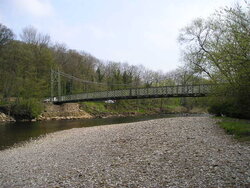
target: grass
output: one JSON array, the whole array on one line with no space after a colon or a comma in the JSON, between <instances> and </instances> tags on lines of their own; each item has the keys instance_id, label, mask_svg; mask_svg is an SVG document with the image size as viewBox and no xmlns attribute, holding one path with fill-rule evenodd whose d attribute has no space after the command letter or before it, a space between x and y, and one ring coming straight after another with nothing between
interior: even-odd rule
<instances>
[{"instance_id":1,"label":"grass","mask_svg":"<svg viewBox=\"0 0 250 188\"><path fill-rule=\"evenodd\" d=\"M154 101L152 100L142 100L138 101L134 100L130 100L128 101L116 101L116 103L112 104L107 104L102 101L98 102L87 102L81 103L81 108L87 112L93 115L104 114L109 113L113 114L134 113L144 114L153 113L157 113L160 109L161 106L158 99ZM182 111L183 111L179 105L171 104L172 105L167 104L163 104L165 105L162 105L163 111L169 112Z\"/></svg>"},{"instance_id":2,"label":"grass","mask_svg":"<svg viewBox=\"0 0 250 188\"><path fill-rule=\"evenodd\" d=\"M217 123L219 124L221 128L225 129L227 133L235 136L235 138L241 141L250 141L250 122L246 120L242 120L230 118L221 118L220 117L221 121Z\"/></svg>"},{"instance_id":3,"label":"grass","mask_svg":"<svg viewBox=\"0 0 250 188\"><path fill-rule=\"evenodd\" d=\"M103 102L85 102L84 105L84 110L89 113L93 114L98 113L105 113L109 112L107 108L105 108L105 103Z\"/></svg>"},{"instance_id":4,"label":"grass","mask_svg":"<svg viewBox=\"0 0 250 188\"><path fill-rule=\"evenodd\" d=\"M103 115L117 115L121 114L125 115L129 114L138 115L146 114L165 113L188 113L188 109L182 106L179 105L180 101L176 99L163 99L163 101L160 100L162 99L146 99L134 100L130 99L132 100L119 100L117 101L113 104L108 104L102 101L96 102L85 102L81 103L81 108L92 115L96 116ZM194 113L202 113L205 111L200 109L199 110L201 111L193 112Z\"/></svg>"}]
</instances>

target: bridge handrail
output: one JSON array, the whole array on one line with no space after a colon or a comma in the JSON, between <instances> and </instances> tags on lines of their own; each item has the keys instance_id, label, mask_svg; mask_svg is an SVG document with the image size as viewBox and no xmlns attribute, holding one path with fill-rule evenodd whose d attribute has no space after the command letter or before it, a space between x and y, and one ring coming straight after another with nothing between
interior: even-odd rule
<instances>
[{"instance_id":1,"label":"bridge handrail","mask_svg":"<svg viewBox=\"0 0 250 188\"><path fill-rule=\"evenodd\" d=\"M216 84L196 84L194 85L186 85L164 86L153 87L135 88L125 88L113 90L99 91L91 92L76 94L60 96L60 97L56 96L50 99L53 102L60 102L76 100L98 99L110 98L123 97L128 97L145 96L149 96L153 95L157 96L168 95L173 95L194 94L207 94L211 92L212 91L209 91L212 87L218 85ZM169 88L171 88L171 92L167 92ZM161 89L165 89L164 91ZM181 91L178 90L181 89ZM191 90L188 89L190 88Z\"/></svg>"}]
</instances>

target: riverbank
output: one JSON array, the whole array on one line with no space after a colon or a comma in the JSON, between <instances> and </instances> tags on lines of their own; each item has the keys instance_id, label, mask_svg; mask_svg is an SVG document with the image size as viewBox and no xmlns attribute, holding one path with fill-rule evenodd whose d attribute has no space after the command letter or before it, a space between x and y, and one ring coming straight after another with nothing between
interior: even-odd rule
<instances>
[{"instance_id":1,"label":"riverbank","mask_svg":"<svg viewBox=\"0 0 250 188\"><path fill-rule=\"evenodd\" d=\"M77 103L67 103L60 105L56 105L49 103L45 103L44 106L44 111L35 119L38 121L58 120L67 120L82 119L86 119L93 118L93 116L88 113L80 108L80 105Z\"/></svg>"},{"instance_id":2,"label":"riverbank","mask_svg":"<svg viewBox=\"0 0 250 188\"><path fill-rule=\"evenodd\" d=\"M80 103L80 109L90 114L94 117L96 118L119 117L138 116L142 115L165 114L203 114L208 113L206 108L196 107L188 108L175 103L164 104L159 104L160 101L156 99L156 100L149 101L145 100L130 100L129 102L125 101L117 101L114 103L106 103L101 101L97 102L88 102Z\"/></svg>"},{"instance_id":3,"label":"riverbank","mask_svg":"<svg viewBox=\"0 0 250 188\"><path fill-rule=\"evenodd\" d=\"M250 153L250 148L249 144L243 144L235 140L230 136L225 134L224 130L219 127L214 119L206 117L182 117L178 118L171 118L146 121L142 122L75 129L49 134L43 138L28 143L20 147L5 150L0 152L0 185L3 187L127 187L166 187L170 186L177 187L243 187L250 183L250 161L249 157Z\"/></svg>"},{"instance_id":4,"label":"riverbank","mask_svg":"<svg viewBox=\"0 0 250 188\"><path fill-rule=\"evenodd\" d=\"M0 113L0 122L12 122L16 121L14 118L1 112Z\"/></svg>"},{"instance_id":5,"label":"riverbank","mask_svg":"<svg viewBox=\"0 0 250 188\"><path fill-rule=\"evenodd\" d=\"M229 134L234 135L235 138L241 141L250 141L250 120L237 119L233 118L223 117L215 117L219 120L218 124L219 124L221 128L225 129L225 131Z\"/></svg>"},{"instance_id":6,"label":"riverbank","mask_svg":"<svg viewBox=\"0 0 250 188\"><path fill-rule=\"evenodd\" d=\"M207 113L206 109L202 108L195 107L191 109L182 106L176 105L170 106L172 105L166 105L161 108L157 105L153 104L146 104L142 103L132 105L127 103L123 102L117 102L117 104L108 104L104 102L96 102L74 103L67 103L59 105L55 105L50 103L44 103L42 106L42 112L36 118L30 119L18 119L18 121L37 121L60 120L74 120L78 119L101 118L126 117L147 115L166 114L182 114L180 115L187 114L205 114ZM3 111L7 111L6 108L2 107L3 112L0 114L0 122L17 121L13 117L5 115ZM5 118L1 118L1 115L2 115Z\"/></svg>"}]
</instances>

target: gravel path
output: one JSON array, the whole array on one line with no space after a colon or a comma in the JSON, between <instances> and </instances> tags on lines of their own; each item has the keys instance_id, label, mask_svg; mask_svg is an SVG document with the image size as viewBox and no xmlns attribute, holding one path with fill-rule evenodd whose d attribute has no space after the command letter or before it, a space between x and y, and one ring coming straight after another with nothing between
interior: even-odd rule
<instances>
[{"instance_id":1,"label":"gravel path","mask_svg":"<svg viewBox=\"0 0 250 188\"><path fill-rule=\"evenodd\" d=\"M23 146L2 151L0 151L0 187L84 187L88 188L95 187L129 187L133 188L142 187L245 187L250 184L250 145L239 143L226 134L215 124L215 120L208 117L178 117L146 121L142 122L66 130L47 135L46 137L28 143Z\"/></svg>"}]
</instances>

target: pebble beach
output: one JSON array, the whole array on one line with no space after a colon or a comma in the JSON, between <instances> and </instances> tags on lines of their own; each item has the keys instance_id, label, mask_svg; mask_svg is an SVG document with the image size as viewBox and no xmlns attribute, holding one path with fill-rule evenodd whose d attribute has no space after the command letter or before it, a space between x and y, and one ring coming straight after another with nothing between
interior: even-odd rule
<instances>
[{"instance_id":1,"label":"pebble beach","mask_svg":"<svg viewBox=\"0 0 250 188\"><path fill-rule=\"evenodd\" d=\"M249 143L242 143L236 140L231 136L226 134L216 123L216 120L209 117L177 117L130 123L109 125L84 128L76 128L49 134L36 140L31 141L20 146L0 151L0 187L79 187L84 187L88 188L95 187L128 187L133 188L144 187L148 188L171 187L250 187L250 147Z\"/></svg>"}]
</instances>

